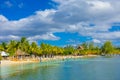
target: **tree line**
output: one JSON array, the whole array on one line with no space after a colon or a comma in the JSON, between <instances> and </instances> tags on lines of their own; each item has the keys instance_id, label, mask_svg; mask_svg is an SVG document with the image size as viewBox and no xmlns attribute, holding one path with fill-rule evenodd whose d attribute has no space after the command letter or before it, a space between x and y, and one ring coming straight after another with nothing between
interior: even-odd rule
<instances>
[{"instance_id":1,"label":"tree line","mask_svg":"<svg viewBox=\"0 0 120 80\"><path fill-rule=\"evenodd\" d=\"M14 56L16 52L18 49L27 53L30 55L35 54L33 55L41 56L45 55L44 56L62 55L76 55L74 56L81 55L85 55L92 54L96 55L115 54L120 54L120 48L118 47L113 46L112 42L110 41L106 41L103 45L99 47L100 46L94 46L96 45L92 42L88 43L83 43L80 45L78 45L75 47L71 45L68 45L64 47L53 46L49 44L42 43L39 45L38 46L36 42L29 43L29 41L24 37L22 37L21 40L17 41L16 40L12 40L7 43L6 42L2 42L0 45L0 51L4 51L8 53L9 53L10 56Z\"/></svg>"}]
</instances>

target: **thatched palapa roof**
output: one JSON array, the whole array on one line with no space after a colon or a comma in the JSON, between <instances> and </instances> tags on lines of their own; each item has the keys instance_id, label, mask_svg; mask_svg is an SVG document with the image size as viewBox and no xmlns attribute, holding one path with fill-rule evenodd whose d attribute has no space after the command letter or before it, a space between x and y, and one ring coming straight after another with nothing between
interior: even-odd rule
<instances>
[{"instance_id":1,"label":"thatched palapa roof","mask_svg":"<svg viewBox=\"0 0 120 80\"><path fill-rule=\"evenodd\" d=\"M19 49L17 50L15 55L18 56L25 56L29 55L29 54Z\"/></svg>"},{"instance_id":2,"label":"thatched palapa roof","mask_svg":"<svg viewBox=\"0 0 120 80\"><path fill-rule=\"evenodd\" d=\"M85 49L81 46L78 46L77 50L78 49L82 50Z\"/></svg>"}]
</instances>

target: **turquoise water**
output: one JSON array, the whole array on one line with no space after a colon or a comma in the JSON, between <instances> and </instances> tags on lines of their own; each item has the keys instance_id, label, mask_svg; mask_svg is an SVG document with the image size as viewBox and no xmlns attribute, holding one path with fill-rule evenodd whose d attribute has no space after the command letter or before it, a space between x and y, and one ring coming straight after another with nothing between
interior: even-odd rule
<instances>
[{"instance_id":1,"label":"turquoise water","mask_svg":"<svg viewBox=\"0 0 120 80\"><path fill-rule=\"evenodd\" d=\"M120 57L112 57L108 58L104 57L96 57L98 58L93 58L75 59L69 59L62 61L55 61L49 62L37 63L23 64L19 65L9 66L0 67L0 80L120 80Z\"/></svg>"}]
</instances>

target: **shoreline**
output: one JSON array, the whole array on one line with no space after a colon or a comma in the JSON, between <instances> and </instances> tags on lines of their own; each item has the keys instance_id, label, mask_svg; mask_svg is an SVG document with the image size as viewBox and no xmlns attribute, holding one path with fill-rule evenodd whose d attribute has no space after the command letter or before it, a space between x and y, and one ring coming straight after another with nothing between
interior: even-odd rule
<instances>
[{"instance_id":1,"label":"shoreline","mask_svg":"<svg viewBox=\"0 0 120 80\"><path fill-rule=\"evenodd\" d=\"M1 62L0 66L4 66L15 65L25 64L32 63L44 62L56 60L60 60L71 59L86 58L87 57L97 57L99 55L89 55L77 56L73 56L69 55L67 56L55 56L52 58L41 58L41 61L40 59L38 60L32 60L28 59L30 60L24 60L26 61L22 60L15 61L7 60L1 60Z\"/></svg>"}]
</instances>

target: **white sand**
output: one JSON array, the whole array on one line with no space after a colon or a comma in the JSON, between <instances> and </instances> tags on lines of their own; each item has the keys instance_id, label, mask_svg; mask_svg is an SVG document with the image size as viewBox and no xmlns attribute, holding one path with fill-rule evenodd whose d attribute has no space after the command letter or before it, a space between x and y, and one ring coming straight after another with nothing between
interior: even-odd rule
<instances>
[{"instance_id":1,"label":"white sand","mask_svg":"<svg viewBox=\"0 0 120 80\"><path fill-rule=\"evenodd\" d=\"M36 61L14 61L6 60L2 60L0 65L3 66L14 65L15 63L15 65L19 64L30 63L34 63Z\"/></svg>"},{"instance_id":2,"label":"white sand","mask_svg":"<svg viewBox=\"0 0 120 80\"><path fill-rule=\"evenodd\" d=\"M56 56L52 58L42 58L41 61L44 62L52 60L61 60L69 58L73 58L74 59L78 58L91 57L96 57L98 55L93 55L79 56L73 56L69 55L71 56ZM6 60L2 60L0 66L14 65L15 63L15 65L18 64L30 63L41 62L38 60L30 60L22 61L24 60L16 61Z\"/></svg>"}]
</instances>

